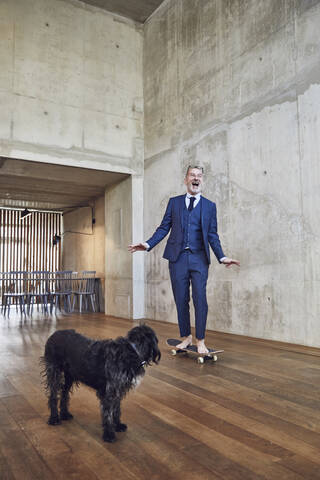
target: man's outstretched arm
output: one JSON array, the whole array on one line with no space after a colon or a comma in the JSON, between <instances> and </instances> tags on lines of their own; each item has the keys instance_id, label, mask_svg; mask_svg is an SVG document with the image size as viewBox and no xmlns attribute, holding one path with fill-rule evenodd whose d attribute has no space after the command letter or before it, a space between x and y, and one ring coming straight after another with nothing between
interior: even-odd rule
<instances>
[{"instance_id":1,"label":"man's outstretched arm","mask_svg":"<svg viewBox=\"0 0 320 480\"><path fill-rule=\"evenodd\" d=\"M233 265L240 266L240 261L224 256L219 237L217 230L217 221L216 206L214 205L213 215L212 216L209 229L208 236L209 243L219 262L227 266L227 268Z\"/></svg>"},{"instance_id":2,"label":"man's outstretched arm","mask_svg":"<svg viewBox=\"0 0 320 480\"><path fill-rule=\"evenodd\" d=\"M235 265L240 266L240 262L237 260L227 257L226 257L221 260L221 263L225 264L227 268L233 265Z\"/></svg>"},{"instance_id":3,"label":"man's outstretched arm","mask_svg":"<svg viewBox=\"0 0 320 480\"><path fill-rule=\"evenodd\" d=\"M128 248L129 252L133 253L137 251L144 251L148 249L150 247L145 243L139 243L137 244L133 244L128 246Z\"/></svg>"},{"instance_id":4,"label":"man's outstretched arm","mask_svg":"<svg viewBox=\"0 0 320 480\"><path fill-rule=\"evenodd\" d=\"M137 251L141 251L150 250L160 242L169 232L171 228L172 224L172 199L170 199L165 213L161 223L152 236L145 242L129 245L128 248L129 252L133 253Z\"/></svg>"}]
</instances>

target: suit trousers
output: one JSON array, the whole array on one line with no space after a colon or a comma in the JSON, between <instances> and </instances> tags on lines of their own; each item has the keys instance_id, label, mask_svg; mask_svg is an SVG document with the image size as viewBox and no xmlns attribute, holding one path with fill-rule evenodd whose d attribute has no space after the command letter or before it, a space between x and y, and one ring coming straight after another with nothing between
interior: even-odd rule
<instances>
[{"instance_id":1,"label":"suit trousers","mask_svg":"<svg viewBox=\"0 0 320 480\"><path fill-rule=\"evenodd\" d=\"M190 282L192 287L192 295L195 313L195 320L196 338L200 340L204 339L207 319L208 307L206 295L206 287L208 275L208 263L205 251L191 252L191 250L183 250L180 254L176 262L169 262L169 268L172 288L177 310L179 328L181 337L189 336L191 332L189 303L190 301Z\"/></svg>"}]
</instances>

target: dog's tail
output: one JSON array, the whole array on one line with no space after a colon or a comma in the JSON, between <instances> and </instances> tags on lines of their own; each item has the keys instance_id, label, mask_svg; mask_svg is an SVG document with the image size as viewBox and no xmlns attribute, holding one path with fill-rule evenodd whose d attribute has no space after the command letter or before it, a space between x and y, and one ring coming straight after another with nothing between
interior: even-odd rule
<instances>
[{"instance_id":1,"label":"dog's tail","mask_svg":"<svg viewBox=\"0 0 320 480\"><path fill-rule=\"evenodd\" d=\"M58 369L43 356L41 356L39 362L42 367L40 374L42 378L42 383L45 389L47 395L48 397L52 389L60 389L62 385L62 372Z\"/></svg>"},{"instance_id":2,"label":"dog's tail","mask_svg":"<svg viewBox=\"0 0 320 480\"><path fill-rule=\"evenodd\" d=\"M47 362L44 356L41 356L39 360L39 364L41 368L40 375L42 379L41 382L45 389L48 394L49 389L47 371Z\"/></svg>"}]
</instances>

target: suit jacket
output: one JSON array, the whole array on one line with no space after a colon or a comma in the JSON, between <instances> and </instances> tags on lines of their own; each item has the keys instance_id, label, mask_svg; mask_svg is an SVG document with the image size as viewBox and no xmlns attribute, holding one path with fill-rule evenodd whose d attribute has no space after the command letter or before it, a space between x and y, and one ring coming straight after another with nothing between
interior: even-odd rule
<instances>
[{"instance_id":1,"label":"suit jacket","mask_svg":"<svg viewBox=\"0 0 320 480\"><path fill-rule=\"evenodd\" d=\"M183 244L183 210L185 207L185 195L182 195L170 198L162 222L153 235L147 241L151 249L155 247L171 230L164 252L163 257L170 261L175 262L182 250ZM201 196L201 223L204 247L208 262L210 265L210 252L209 245L210 245L218 261L225 256L222 249L217 231L217 227L216 204Z\"/></svg>"}]
</instances>

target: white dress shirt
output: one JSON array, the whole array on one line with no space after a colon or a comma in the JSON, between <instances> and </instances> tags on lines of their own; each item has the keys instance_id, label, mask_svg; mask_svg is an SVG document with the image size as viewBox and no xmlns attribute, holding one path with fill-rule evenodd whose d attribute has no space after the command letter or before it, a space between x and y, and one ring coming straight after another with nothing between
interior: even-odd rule
<instances>
[{"instance_id":1,"label":"white dress shirt","mask_svg":"<svg viewBox=\"0 0 320 480\"><path fill-rule=\"evenodd\" d=\"M194 196L193 196L188 193L187 192L185 199L186 208L188 209L190 202L190 198L193 197L195 198L194 205L193 203L193 207L194 209L199 202L201 197L201 194L199 193Z\"/></svg>"}]
</instances>

